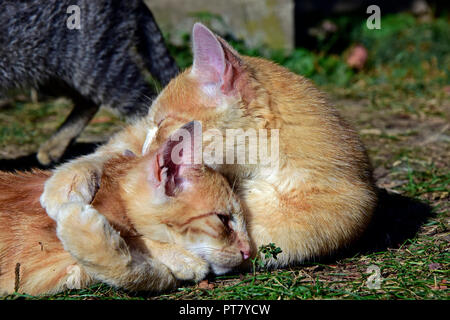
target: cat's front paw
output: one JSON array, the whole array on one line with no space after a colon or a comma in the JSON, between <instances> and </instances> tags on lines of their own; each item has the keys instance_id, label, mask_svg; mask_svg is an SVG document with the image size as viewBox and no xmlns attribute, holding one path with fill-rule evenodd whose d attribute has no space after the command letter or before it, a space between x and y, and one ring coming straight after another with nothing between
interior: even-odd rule
<instances>
[{"instance_id":1,"label":"cat's front paw","mask_svg":"<svg viewBox=\"0 0 450 320\"><path fill-rule=\"evenodd\" d=\"M189 259L185 259L182 265L174 265L168 266L176 278L180 280L193 281L197 282L205 278L209 272L209 266L206 262L202 263L198 263L197 261L193 261Z\"/></svg>"},{"instance_id":2,"label":"cat's front paw","mask_svg":"<svg viewBox=\"0 0 450 320\"><path fill-rule=\"evenodd\" d=\"M122 257L126 260L125 263L131 258L125 242L120 236L112 227L104 216L97 212L92 206L81 203L76 203L72 202L62 206L58 215L57 222L57 235L63 244L64 248L68 251L76 258L84 262L99 265L110 265L121 262L116 260L118 256Z\"/></svg>"},{"instance_id":3,"label":"cat's front paw","mask_svg":"<svg viewBox=\"0 0 450 320\"><path fill-rule=\"evenodd\" d=\"M75 167L70 170L62 168L63 169L56 170L52 177L51 177L46 181L43 192L40 198L41 206L46 209L48 215L55 220L58 220L58 213L65 210L61 207L69 202L79 202L87 205L91 202L97 191L99 186L100 174L93 170Z\"/></svg>"},{"instance_id":4,"label":"cat's front paw","mask_svg":"<svg viewBox=\"0 0 450 320\"><path fill-rule=\"evenodd\" d=\"M152 258L158 261L166 266L177 280L199 281L205 278L209 271L209 263L188 251L184 248L176 244L160 242L146 238L141 238L150 253Z\"/></svg>"},{"instance_id":5,"label":"cat's front paw","mask_svg":"<svg viewBox=\"0 0 450 320\"><path fill-rule=\"evenodd\" d=\"M176 254L171 257L167 255L162 255L156 258L166 265L178 280L194 281L198 282L206 277L210 270L209 265L205 260L198 258L192 255L180 254Z\"/></svg>"},{"instance_id":6,"label":"cat's front paw","mask_svg":"<svg viewBox=\"0 0 450 320\"><path fill-rule=\"evenodd\" d=\"M95 233L102 232L107 224L109 224L105 217L102 215L94 208L90 205L87 205L82 202L69 202L61 206L60 211L56 220L60 231L75 233L79 234L80 236L86 233ZM71 228L69 230L64 228Z\"/></svg>"},{"instance_id":7,"label":"cat's front paw","mask_svg":"<svg viewBox=\"0 0 450 320\"><path fill-rule=\"evenodd\" d=\"M68 266L66 269L66 276L65 287L68 289L80 289L87 286L89 284L93 282L93 280L83 269L83 268L76 264L75 264Z\"/></svg>"}]
</instances>

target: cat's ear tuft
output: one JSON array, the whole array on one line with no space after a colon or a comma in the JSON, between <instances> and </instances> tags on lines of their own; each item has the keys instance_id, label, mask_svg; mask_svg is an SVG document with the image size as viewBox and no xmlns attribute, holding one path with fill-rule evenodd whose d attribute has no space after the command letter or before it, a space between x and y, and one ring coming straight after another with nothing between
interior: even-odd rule
<instances>
[{"instance_id":1,"label":"cat's ear tuft","mask_svg":"<svg viewBox=\"0 0 450 320\"><path fill-rule=\"evenodd\" d=\"M195 23L192 36L194 61L192 71L195 76L198 77L203 84L209 87L209 93L211 85L217 88L224 94L231 94L235 88L235 83L239 76L243 72L242 62L237 52L224 40L216 35L206 27L199 23Z\"/></svg>"}]
</instances>

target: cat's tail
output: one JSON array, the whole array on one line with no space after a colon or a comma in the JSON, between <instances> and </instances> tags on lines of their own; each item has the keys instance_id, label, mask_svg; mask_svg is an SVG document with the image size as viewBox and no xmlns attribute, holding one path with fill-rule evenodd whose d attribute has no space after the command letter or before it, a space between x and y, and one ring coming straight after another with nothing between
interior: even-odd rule
<instances>
[{"instance_id":1,"label":"cat's tail","mask_svg":"<svg viewBox=\"0 0 450 320\"><path fill-rule=\"evenodd\" d=\"M164 86L179 73L179 69L175 61L169 52L161 32L150 10L142 0L138 9L140 13L138 23L138 29L137 33L138 41L138 50L142 57L146 67L157 80Z\"/></svg>"}]
</instances>

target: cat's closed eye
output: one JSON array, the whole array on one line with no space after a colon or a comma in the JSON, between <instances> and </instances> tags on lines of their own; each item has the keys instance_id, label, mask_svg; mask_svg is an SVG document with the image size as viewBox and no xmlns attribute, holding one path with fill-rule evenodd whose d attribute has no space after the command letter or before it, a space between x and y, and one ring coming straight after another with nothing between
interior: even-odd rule
<instances>
[{"instance_id":1,"label":"cat's closed eye","mask_svg":"<svg viewBox=\"0 0 450 320\"><path fill-rule=\"evenodd\" d=\"M224 225L228 225L229 219L230 219L228 215L220 213L217 213L218 218L219 218Z\"/></svg>"},{"instance_id":2,"label":"cat's closed eye","mask_svg":"<svg viewBox=\"0 0 450 320\"><path fill-rule=\"evenodd\" d=\"M227 232L233 232L233 230L230 226L230 216L227 214L221 213L217 213L217 217L218 217L225 227Z\"/></svg>"}]
</instances>

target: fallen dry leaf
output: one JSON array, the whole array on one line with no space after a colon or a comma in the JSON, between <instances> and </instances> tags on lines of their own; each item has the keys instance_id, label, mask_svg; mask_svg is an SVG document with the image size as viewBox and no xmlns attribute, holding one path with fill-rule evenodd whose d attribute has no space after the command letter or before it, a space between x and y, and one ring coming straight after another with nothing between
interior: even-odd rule
<instances>
[{"instance_id":1,"label":"fallen dry leaf","mask_svg":"<svg viewBox=\"0 0 450 320\"><path fill-rule=\"evenodd\" d=\"M204 289L208 289L209 284L208 280L205 280L201 281L198 285L199 288Z\"/></svg>"},{"instance_id":2,"label":"fallen dry leaf","mask_svg":"<svg viewBox=\"0 0 450 320\"><path fill-rule=\"evenodd\" d=\"M198 285L198 287L201 289L207 289L211 290L215 287L213 283L209 283L209 281L208 280L205 280L201 281Z\"/></svg>"},{"instance_id":3,"label":"fallen dry leaf","mask_svg":"<svg viewBox=\"0 0 450 320\"><path fill-rule=\"evenodd\" d=\"M441 268L441 264L437 263L432 263L428 265L429 269L432 270L439 270Z\"/></svg>"}]
</instances>

